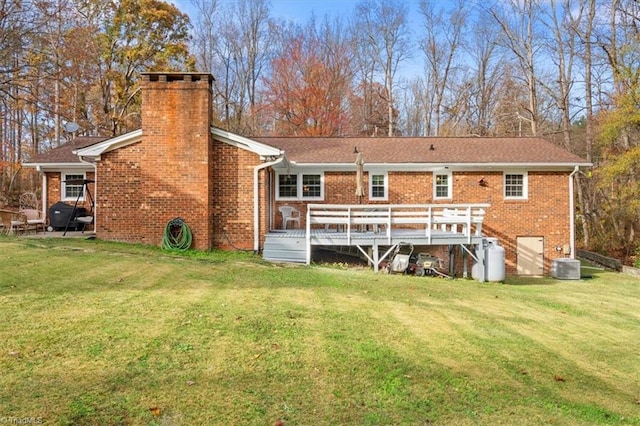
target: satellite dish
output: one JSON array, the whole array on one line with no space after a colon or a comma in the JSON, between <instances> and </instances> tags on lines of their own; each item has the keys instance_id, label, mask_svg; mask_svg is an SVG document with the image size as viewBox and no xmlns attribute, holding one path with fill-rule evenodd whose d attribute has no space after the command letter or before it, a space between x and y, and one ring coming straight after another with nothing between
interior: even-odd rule
<instances>
[{"instance_id":1,"label":"satellite dish","mask_svg":"<svg viewBox=\"0 0 640 426\"><path fill-rule=\"evenodd\" d=\"M68 122L63 125L64 129L67 133L72 133L78 130L80 127L77 123L73 122Z\"/></svg>"}]
</instances>

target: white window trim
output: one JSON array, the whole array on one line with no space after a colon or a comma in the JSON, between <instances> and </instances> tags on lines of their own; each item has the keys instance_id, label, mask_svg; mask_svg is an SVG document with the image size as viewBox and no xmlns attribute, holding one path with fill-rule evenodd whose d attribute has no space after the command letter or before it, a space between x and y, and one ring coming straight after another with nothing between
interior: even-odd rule
<instances>
[{"instance_id":1,"label":"white window trim","mask_svg":"<svg viewBox=\"0 0 640 426\"><path fill-rule=\"evenodd\" d=\"M528 171L511 171L505 171L503 174L503 198L506 200L528 200ZM506 175L522 175L523 179L523 191L522 189L523 195L521 196L506 196L506 189L507 187L506 182Z\"/></svg>"},{"instance_id":2,"label":"white window trim","mask_svg":"<svg viewBox=\"0 0 640 426\"><path fill-rule=\"evenodd\" d=\"M276 200L291 200L314 201L324 201L324 187L325 185L324 172L310 171L306 171L304 172L299 172L295 173L291 172L276 172ZM320 197L303 197L303 175L320 175ZM297 193L296 197L281 197L279 188L280 184L280 180L279 179L281 175L297 175L297 187L296 191Z\"/></svg>"},{"instance_id":3,"label":"white window trim","mask_svg":"<svg viewBox=\"0 0 640 426\"><path fill-rule=\"evenodd\" d=\"M62 171L60 177L61 175L61 191L60 195L61 197L61 201L85 201L86 190L83 186L83 192L81 197L66 197L66 185L67 175L81 175L83 176L82 180L86 179L86 172L70 171Z\"/></svg>"},{"instance_id":4,"label":"white window trim","mask_svg":"<svg viewBox=\"0 0 640 426\"><path fill-rule=\"evenodd\" d=\"M369 200L374 201L387 201L388 199L389 188L388 179L388 172L379 172L369 171L368 173L369 177L368 182ZM384 179L384 193L383 197L373 197L373 182L372 175L382 175Z\"/></svg>"},{"instance_id":5,"label":"white window trim","mask_svg":"<svg viewBox=\"0 0 640 426\"><path fill-rule=\"evenodd\" d=\"M452 172L448 170L443 170L439 171L433 171L433 200L439 200L452 199L453 192L452 187L453 183ZM437 196L437 175L447 175L447 196Z\"/></svg>"}]
</instances>

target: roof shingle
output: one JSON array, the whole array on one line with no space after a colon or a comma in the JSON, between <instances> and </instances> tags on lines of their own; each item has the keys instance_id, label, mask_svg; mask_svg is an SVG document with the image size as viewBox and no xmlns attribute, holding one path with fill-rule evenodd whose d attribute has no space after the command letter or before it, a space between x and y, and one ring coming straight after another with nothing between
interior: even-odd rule
<instances>
[{"instance_id":1,"label":"roof shingle","mask_svg":"<svg viewBox=\"0 0 640 426\"><path fill-rule=\"evenodd\" d=\"M82 148L110 139L107 137L89 136L87 137L79 137L75 138L69 142L36 155L28 161L28 163L41 164L50 164L79 163L81 162L78 156L73 153L73 151Z\"/></svg>"},{"instance_id":2,"label":"roof shingle","mask_svg":"<svg viewBox=\"0 0 640 426\"><path fill-rule=\"evenodd\" d=\"M414 138L340 138L278 137L258 137L252 139L282 149L289 159L298 163L353 163L355 159L354 148L363 153L366 163L405 163L486 164L490 163L521 164L586 164L585 160L543 138L482 138L476 137L448 138L436 137Z\"/></svg>"}]
</instances>

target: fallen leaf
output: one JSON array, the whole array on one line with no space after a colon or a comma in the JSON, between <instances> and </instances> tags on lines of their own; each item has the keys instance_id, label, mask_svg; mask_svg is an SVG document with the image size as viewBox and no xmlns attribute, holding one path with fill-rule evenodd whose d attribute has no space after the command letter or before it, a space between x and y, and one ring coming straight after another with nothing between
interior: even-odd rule
<instances>
[{"instance_id":1,"label":"fallen leaf","mask_svg":"<svg viewBox=\"0 0 640 426\"><path fill-rule=\"evenodd\" d=\"M193 386L195 383L196 382L190 380L185 383L189 386Z\"/></svg>"},{"instance_id":2,"label":"fallen leaf","mask_svg":"<svg viewBox=\"0 0 640 426\"><path fill-rule=\"evenodd\" d=\"M155 416L160 416L161 412L161 409L158 407L150 407L149 410Z\"/></svg>"},{"instance_id":3,"label":"fallen leaf","mask_svg":"<svg viewBox=\"0 0 640 426\"><path fill-rule=\"evenodd\" d=\"M560 382L565 382L566 380L566 379L560 376L556 375L553 376L555 377L553 377L555 381Z\"/></svg>"}]
</instances>

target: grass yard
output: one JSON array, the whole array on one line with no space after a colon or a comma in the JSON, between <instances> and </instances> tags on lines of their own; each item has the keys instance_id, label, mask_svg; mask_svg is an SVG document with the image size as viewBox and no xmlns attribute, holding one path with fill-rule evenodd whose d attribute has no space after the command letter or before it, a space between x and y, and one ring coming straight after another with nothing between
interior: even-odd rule
<instances>
[{"instance_id":1,"label":"grass yard","mask_svg":"<svg viewBox=\"0 0 640 426\"><path fill-rule=\"evenodd\" d=\"M213 252L179 256L148 247L83 240L33 240L0 237L0 420L4 423L84 424L357 425L399 424L640 425L640 279L602 271L589 280L514 279L502 284L378 274L362 269L348 270L338 266L277 266L245 253Z\"/></svg>"}]
</instances>

